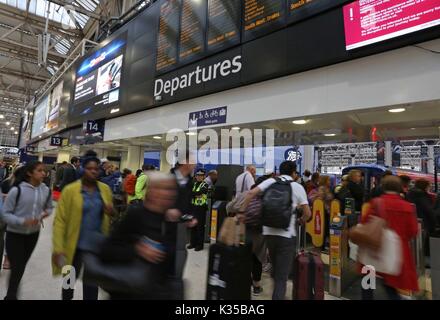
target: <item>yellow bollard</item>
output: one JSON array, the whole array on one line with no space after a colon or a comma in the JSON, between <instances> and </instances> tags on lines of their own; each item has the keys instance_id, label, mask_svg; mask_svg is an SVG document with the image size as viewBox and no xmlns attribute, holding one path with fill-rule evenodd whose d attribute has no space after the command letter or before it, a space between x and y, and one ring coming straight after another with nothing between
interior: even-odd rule
<instances>
[{"instance_id":1,"label":"yellow bollard","mask_svg":"<svg viewBox=\"0 0 440 320\"><path fill-rule=\"evenodd\" d=\"M307 233L309 233L312 239L312 244L316 247L320 247L323 245L324 241L325 216L324 203L321 199L316 199L313 203L312 216L312 220L307 223L306 228Z\"/></svg>"}]
</instances>

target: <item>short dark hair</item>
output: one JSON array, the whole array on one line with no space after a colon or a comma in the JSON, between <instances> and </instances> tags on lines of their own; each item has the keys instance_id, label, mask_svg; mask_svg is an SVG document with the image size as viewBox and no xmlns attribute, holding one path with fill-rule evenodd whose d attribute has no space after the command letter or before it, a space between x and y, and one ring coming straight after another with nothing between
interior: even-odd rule
<instances>
[{"instance_id":1,"label":"short dark hair","mask_svg":"<svg viewBox=\"0 0 440 320\"><path fill-rule=\"evenodd\" d=\"M385 192L389 191L390 192L395 192L400 193L402 189L402 185L401 180L400 178L392 175L387 175L382 179L382 183L381 181L383 191Z\"/></svg>"},{"instance_id":2,"label":"short dark hair","mask_svg":"<svg viewBox=\"0 0 440 320\"><path fill-rule=\"evenodd\" d=\"M411 180L412 179L408 176L406 175L403 175L399 176L399 177L403 186L408 186L410 184Z\"/></svg>"},{"instance_id":3,"label":"short dark hair","mask_svg":"<svg viewBox=\"0 0 440 320\"><path fill-rule=\"evenodd\" d=\"M291 161L285 161L280 164L280 174L282 175L286 175L290 176L297 171L297 166L295 162Z\"/></svg>"},{"instance_id":4,"label":"short dark hair","mask_svg":"<svg viewBox=\"0 0 440 320\"><path fill-rule=\"evenodd\" d=\"M126 175L133 173L132 172L130 169L126 168L123 170L123 173Z\"/></svg>"},{"instance_id":5,"label":"short dark hair","mask_svg":"<svg viewBox=\"0 0 440 320\"><path fill-rule=\"evenodd\" d=\"M34 161L34 160L29 162L24 166L24 170L22 178L23 180L21 181L29 181L29 175L27 174L32 174L35 169L40 165L42 165L44 164L40 161Z\"/></svg>"},{"instance_id":6,"label":"short dark hair","mask_svg":"<svg viewBox=\"0 0 440 320\"><path fill-rule=\"evenodd\" d=\"M382 177L390 176L394 175L393 174L391 170L387 170L383 173Z\"/></svg>"},{"instance_id":7,"label":"short dark hair","mask_svg":"<svg viewBox=\"0 0 440 320\"><path fill-rule=\"evenodd\" d=\"M96 152L92 150L87 150L89 151L86 151L82 160L82 166L84 167L90 162L96 162L99 166L101 163L101 162L97 156L97 154Z\"/></svg>"},{"instance_id":8,"label":"short dark hair","mask_svg":"<svg viewBox=\"0 0 440 320\"><path fill-rule=\"evenodd\" d=\"M73 157L72 157L70 162L72 163L70 164L73 164L79 161L81 159L75 156Z\"/></svg>"},{"instance_id":9,"label":"short dark hair","mask_svg":"<svg viewBox=\"0 0 440 320\"><path fill-rule=\"evenodd\" d=\"M415 188L420 189L424 191L425 191L430 184L431 183L427 180L422 178L415 181Z\"/></svg>"},{"instance_id":10,"label":"short dark hair","mask_svg":"<svg viewBox=\"0 0 440 320\"><path fill-rule=\"evenodd\" d=\"M310 177L311 176L311 172L310 171L306 169L304 172L304 176L306 177Z\"/></svg>"}]
</instances>

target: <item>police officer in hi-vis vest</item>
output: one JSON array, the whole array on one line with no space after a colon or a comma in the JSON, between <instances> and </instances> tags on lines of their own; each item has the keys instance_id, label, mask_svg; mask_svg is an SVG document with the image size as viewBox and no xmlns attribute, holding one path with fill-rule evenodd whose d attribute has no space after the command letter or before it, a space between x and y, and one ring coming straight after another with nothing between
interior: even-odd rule
<instances>
[{"instance_id":1,"label":"police officer in hi-vis vest","mask_svg":"<svg viewBox=\"0 0 440 320\"><path fill-rule=\"evenodd\" d=\"M203 250L205 231L206 216L208 205L208 184L204 182L205 176L205 172L202 170L198 170L195 175L196 181L193 185L192 192L192 213L198 221L197 226L191 229L191 240L188 249L195 249L195 251L199 251Z\"/></svg>"}]
</instances>

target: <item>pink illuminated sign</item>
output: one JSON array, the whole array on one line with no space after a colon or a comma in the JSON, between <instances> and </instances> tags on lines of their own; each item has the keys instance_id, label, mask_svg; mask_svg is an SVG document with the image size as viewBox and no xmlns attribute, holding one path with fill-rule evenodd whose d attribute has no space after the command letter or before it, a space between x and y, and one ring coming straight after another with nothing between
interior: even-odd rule
<instances>
[{"instance_id":1,"label":"pink illuminated sign","mask_svg":"<svg viewBox=\"0 0 440 320\"><path fill-rule=\"evenodd\" d=\"M346 49L349 50L357 48L428 28L440 24L440 0L358 0L343 7L346 43Z\"/></svg>"}]
</instances>

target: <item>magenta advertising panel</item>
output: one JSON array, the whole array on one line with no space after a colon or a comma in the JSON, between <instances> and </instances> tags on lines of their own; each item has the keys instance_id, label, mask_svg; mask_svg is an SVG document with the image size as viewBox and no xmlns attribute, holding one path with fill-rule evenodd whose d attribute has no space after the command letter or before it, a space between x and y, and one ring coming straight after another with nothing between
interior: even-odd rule
<instances>
[{"instance_id":1,"label":"magenta advertising panel","mask_svg":"<svg viewBox=\"0 0 440 320\"><path fill-rule=\"evenodd\" d=\"M343 7L346 43L346 49L349 50L361 47L425 29L440 24L440 0L358 0Z\"/></svg>"}]
</instances>

